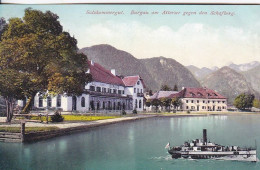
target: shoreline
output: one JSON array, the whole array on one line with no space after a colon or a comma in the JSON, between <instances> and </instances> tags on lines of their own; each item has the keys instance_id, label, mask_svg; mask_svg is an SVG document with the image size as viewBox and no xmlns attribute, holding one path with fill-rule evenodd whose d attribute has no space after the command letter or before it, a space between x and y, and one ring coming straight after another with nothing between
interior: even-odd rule
<instances>
[{"instance_id":1,"label":"shoreline","mask_svg":"<svg viewBox=\"0 0 260 170\"><path fill-rule=\"evenodd\" d=\"M63 136L75 133L84 132L95 128L112 124L127 122L139 120L144 119L160 117L160 118L167 117L188 117L211 116L235 116L248 115L246 116L255 115L260 115L260 113L235 113L231 112L233 113L189 113L191 114L183 113L150 113L140 114L133 116L116 118L112 119L107 119L94 121L78 122L70 122L66 121L61 123L48 123L50 124L36 122L32 122L28 121L25 126L28 127L47 127L54 126L60 129L55 130L34 132L27 133L23 136L19 133L19 139L15 138L16 139L8 138L8 135L12 137L13 136L12 133L8 132L0 132L1 133L0 137L0 141L5 142L21 142L28 143L35 142L52 138L60 136ZM0 127L21 127L21 123L17 123L15 124L0 124ZM13 133L13 134L17 134L18 133Z\"/></svg>"}]
</instances>

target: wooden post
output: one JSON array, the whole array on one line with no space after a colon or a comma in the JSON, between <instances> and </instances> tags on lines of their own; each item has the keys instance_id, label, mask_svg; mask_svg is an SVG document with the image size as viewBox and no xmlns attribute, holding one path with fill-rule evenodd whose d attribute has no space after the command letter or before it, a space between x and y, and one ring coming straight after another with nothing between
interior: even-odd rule
<instances>
[{"instance_id":1,"label":"wooden post","mask_svg":"<svg viewBox=\"0 0 260 170\"><path fill-rule=\"evenodd\" d=\"M25 138L25 121L21 121L21 142L24 142Z\"/></svg>"},{"instance_id":2,"label":"wooden post","mask_svg":"<svg viewBox=\"0 0 260 170\"><path fill-rule=\"evenodd\" d=\"M48 112L46 115L46 122L48 125Z\"/></svg>"}]
</instances>

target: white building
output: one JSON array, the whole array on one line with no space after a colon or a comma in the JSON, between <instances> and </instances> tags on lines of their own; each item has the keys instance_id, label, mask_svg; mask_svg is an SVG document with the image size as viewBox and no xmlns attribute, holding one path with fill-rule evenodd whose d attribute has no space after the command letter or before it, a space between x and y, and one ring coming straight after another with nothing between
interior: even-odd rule
<instances>
[{"instance_id":1,"label":"white building","mask_svg":"<svg viewBox=\"0 0 260 170\"><path fill-rule=\"evenodd\" d=\"M227 98L223 96L215 91L211 89L205 88L201 88L187 87L182 89L182 90L178 92L174 91L160 91L156 92L153 96L149 97L150 100L157 99L167 98L172 99L176 97L180 99L182 104L181 105L178 109L180 110L187 111L227 111ZM152 110L152 106L149 107L148 110ZM159 107L159 111L161 109L160 105Z\"/></svg>"},{"instance_id":2,"label":"white building","mask_svg":"<svg viewBox=\"0 0 260 170\"><path fill-rule=\"evenodd\" d=\"M191 111L227 111L227 98L223 96L215 91L211 89L205 88L194 88L186 87L188 88L183 88L180 92L169 96L171 98L177 97L181 99L182 103L181 109L186 111L190 110Z\"/></svg>"},{"instance_id":3,"label":"white building","mask_svg":"<svg viewBox=\"0 0 260 170\"><path fill-rule=\"evenodd\" d=\"M143 94L145 86L143 81L140 76L131 76L123 77L117 76L114 69L110 71L106 69L100 65L89 60L89 72L92 76L92 82L86 84L84 93L79 96L68 96L64 94L55 96L48 96L47 98L43 98L39 93L35 96L33 105L37 108L58 108L64 111L94 112L111 112L124 110L129 112L135 109L138 111L143 111L143 107L144 99ZM18 101L18 105L23 106L25 102L21 101Z\"/></svg>"}]
</instances>

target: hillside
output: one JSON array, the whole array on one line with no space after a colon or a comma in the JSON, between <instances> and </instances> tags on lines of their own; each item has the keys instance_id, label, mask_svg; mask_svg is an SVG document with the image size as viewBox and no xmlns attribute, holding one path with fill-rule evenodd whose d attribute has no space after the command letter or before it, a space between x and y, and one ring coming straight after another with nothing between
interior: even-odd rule
<instances>
[{"instance_id":1,"label":"hillside","mask_svg":"<svg viewBox=\"0 0 260 170\"><path fill-rule=\"evenodd\" d=\"M259 94L260 92L260 65L256 67L245 72L242 72L242 73L248 82L251 83L253 89L257 91Z\"/></svg>"},{"instance_id":2,"label":"hillside","mask_svg":"<svg viewBox=\"0 0 260 170\"><path fill-rule=\"evenodd\" d=\"M197 67L192 65L190 65L185 67L190 70L192 74L196 77L197 80L201 80L207 76L211 73L219 69L216 67L212 69L206 67L200 68Z\"/></svg>"},{"instance_id":3,"label":"hillside","mask_svg":"<svg viewBox=\"0 0 260 170\"><path fill-rule=\"evenodd\" d=\"M151 75L153 75L154 80L157 82L157 86L159 89L162 85L166 84L172 88L173 88L175 84L181 89L181 87L200 87L200 84L195 78L189 70L179 63L173 59L162 57L155 57L153 58L145 59L141 59L142 62L145 66Z\"/></svg>"},{"instance_id":4,"label":"hillside","mask_svg":"<svg viewBox=\"0 0 260 170\"><path fill-rule=\"evenodd\" d=\"M241 74L230 68L226 66L212 73L203 79L201 82L202 85L212 89L216 90L223 95L228 98L229 103L232 103L236 96L244 92L249 93L255 93L255 92L251 86L251 84L247 82L246 78Z\"/></svg>"},{"instance_id":5,"label":"hillside","mask_svg":"<svg viewBox=\"0 0 260 170\"><path fill-rule=\"evenodd\" d=\"M178 87L187 86L200 86L199 82L195 79L193 75L183 66L179 63L172 59L168 59L161 57L149 59L145 59L141 60L137 59L132 55L124 51L115 48L109 45L102 44L84 48L79 51L87 55L89 59L93 60L93 61L98 63L108 69L116 69L116 75L140 75L144 79L146 86L154 91L159 90L162 84L167 84L171 87L178 83ZM159 62L163 60L166 62Z\"/></svg>"}]
</instances>

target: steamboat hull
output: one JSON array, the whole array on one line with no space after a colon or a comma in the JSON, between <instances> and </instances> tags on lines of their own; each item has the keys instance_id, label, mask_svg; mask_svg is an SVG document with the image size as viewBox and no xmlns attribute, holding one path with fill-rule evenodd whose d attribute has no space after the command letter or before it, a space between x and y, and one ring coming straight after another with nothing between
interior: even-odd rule
<instances>
[{"instance_id":1,"label":"steamboat hull","mask_svg":"<svg viewBox=\"0 0 260 170\"><path fill-rule=\"evenodd\" d=\"M233 151L219 152L201 151L173 151L169 150L169 152L172 156L172 158L176 159L180 158L191 159L208 159L227 160L232 160L243 161L247 161L256 162L257 160L256 154L256 150L244 151Z\"/></svg>"}]
</instances>

